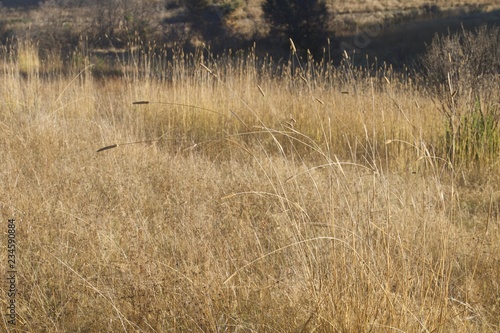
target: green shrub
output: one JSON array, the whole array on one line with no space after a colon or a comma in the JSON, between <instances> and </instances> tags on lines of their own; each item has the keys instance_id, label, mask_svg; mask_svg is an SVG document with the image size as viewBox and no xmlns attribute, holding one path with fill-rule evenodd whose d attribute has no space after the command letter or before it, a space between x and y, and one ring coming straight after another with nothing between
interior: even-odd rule
<instances>
[{"instance_id":1,"label":"green shrub","mask_svg":"<svg viewBox=\"0 0 500 333\"><path fill-rule=\"evenodd\" d=\"M429 92L439 103L440 110L445 116L447 120L446 148L453 163L479 163L498 158L500 136L498 128L500 117L500 110L498 102L498 92L500 88L500 31L498 27L489 28L483 26L473 31L467 31L463 29L458 33L441 36L436 36L428 47L425 55L421 58Z\"/></svg>"}]
</instances>

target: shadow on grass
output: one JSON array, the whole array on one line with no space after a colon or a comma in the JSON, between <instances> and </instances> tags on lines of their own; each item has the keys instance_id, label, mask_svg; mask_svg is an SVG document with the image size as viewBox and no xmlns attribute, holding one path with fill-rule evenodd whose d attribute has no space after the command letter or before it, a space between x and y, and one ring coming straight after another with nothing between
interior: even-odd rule
<instances>
[{"instance_id":1,"label":"shadow on grass","mask_svg":"<svg viewBox=\"0 0 500 333\"><path fill-rule=\"evenodd\" d=\"M340 45L352 46L355 50L355 64L362 65L366 63L366 55L372 62L376 57L379 63L386 62L398 67L405 65L412 65L418 56L425 52L426 45L430 44L435 34L445 34L458 31L463 28L467 30L473 30L482 25L495 26L500 26L500 10L496 10L489 12L481 12L423 20L417 20L406 22L391 26L385 27L380 27L380 32L370 37L370 33L344 36L339 41ZM335 56L340 57L339 51L337 51Z\"/></svg>"}]
</instances>

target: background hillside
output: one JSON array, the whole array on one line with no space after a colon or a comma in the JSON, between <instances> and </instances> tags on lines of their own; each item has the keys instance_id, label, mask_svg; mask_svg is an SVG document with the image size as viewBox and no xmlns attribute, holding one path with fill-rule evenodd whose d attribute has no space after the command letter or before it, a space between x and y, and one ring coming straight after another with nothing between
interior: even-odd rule
<instances>
[{"instance_id":1,"label":"background hillside","mask_svg":"<svg viewBox=\"0 0 500 333\"><path fill-rule=\"evenodd\" d=\"M55 0L40 2L27 0L23 1L3 1L0 22L0 38L5 43L9 38L18 37L35 39L42 50L60 50L64 55L72 51L82 39L86 38L89 52L118 51L135 39L140 38L143 43L153 42L170 47L175 45L190 49L203 45L210 45L212 52L219 53L229 49L247 49L256 43L258 54L272 54L276 59L288 57L288 39L283 36L277 40L269 35L271 26L265 21L261 7L263 0L215 0L202 19L213 20L222 27L215 29L205 29L202 34L198 33L193 25L193 18L182 0L153 0L145 2L134 0L117 1L113 0L98 1L86 0ZM500 21L500 4L492 1L417 1L345 1L327 0L327 9L331 17L325 31L319 50L325 49L325 54L314 54L318 59L327 54L338 60L343 50L358 53L358 63L365 63L365 55L398 65L412 62L416 54L421 53L426 43L429 44L435 33L460 30L463 25L468 30L483 24L498 25Z\"/></svg>"}]
</instances>

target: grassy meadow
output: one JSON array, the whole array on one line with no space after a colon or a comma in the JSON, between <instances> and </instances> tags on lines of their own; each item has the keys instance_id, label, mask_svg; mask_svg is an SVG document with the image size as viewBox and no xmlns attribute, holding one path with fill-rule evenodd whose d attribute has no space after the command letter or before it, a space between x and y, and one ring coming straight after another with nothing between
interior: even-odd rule
<instances>
[{"instance_id":1,"label":"grassy meadow","mask_svg":"<svg viewBox=\"0 0 500 333\"><path fill-rule=\"evenodd\" d=\"M269 60L256 58L251 50L236 56L212 58L204 49L193 55L173 50L153 54L132 48L127 57L118 60L118 75L103 78L92 74L99 63L89 58L83 49L64 67L58 59L39 59L35 44L21 41L17 47L3 49L0 68L1 212L2 224L1 273L6 272L7 219L17 219L17 325L6 323L6 284L2 284L2 330L9 332L496 332L500 331L500 173L498 155L471 160L454 158L447 143L447 123L440 100L431 98L418 74L395 72L387 66L365 70L351 66L348 57L336 69L328 64L306 65L291 53L289 62L277 68ZM498 108L498 90L486 102Z\"/></svg>"}]
</instances>

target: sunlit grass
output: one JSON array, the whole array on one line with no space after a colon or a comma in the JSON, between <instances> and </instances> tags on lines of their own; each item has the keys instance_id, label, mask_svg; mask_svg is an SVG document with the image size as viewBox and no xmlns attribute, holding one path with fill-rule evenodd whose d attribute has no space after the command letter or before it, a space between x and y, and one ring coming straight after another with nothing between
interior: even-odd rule
<instances>
[{"instance_id":1,"label":"sunlit grass","mask_svg":"<svg viewBox=\"0 0 500 333\"><path fill-rule=\"evenodd\" d=\"M92 58L64 74L55 71L26 78L20 74L15 58L4 56L0 112L2 219L14 217L18 222L18 328L29 332L106 331L288 331L354 332L421 331L492 332L499 330L499 197L497 161L488 161L489 173L474 174L474 169L451 165L445 150L446 123L434 102L421 91L418 77L410 81L385 67L373 75L347 64L338 70L327 64L301 69L297 62L278 68L256 60L252 53L233 59L184 54L174 51L173 61L148 52L118 61L121 77L96 79L92 75Z\"/></svg>"}]
</instances>

